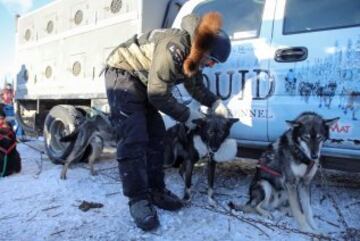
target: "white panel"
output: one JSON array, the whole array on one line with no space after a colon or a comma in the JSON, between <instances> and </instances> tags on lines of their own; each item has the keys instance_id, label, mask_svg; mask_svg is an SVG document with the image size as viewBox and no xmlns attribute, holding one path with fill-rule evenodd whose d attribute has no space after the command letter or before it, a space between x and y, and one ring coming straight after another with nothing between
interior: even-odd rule
<instances>
[{"instance_id":1,"label":"white panel","mask_svg":"<svg viewBox=\"0 0 360 241\"><path fill-rule=\"evenodd\" d=\"M19 32L19 43L23 45L28 44L29 44L35 41L36 39L35 25L33 20L32 18L25 22L24 22L20 25Z\"/></svg>"},{"instance_id":2,"label":"white panel","mask_svg":"<svg viewBox=\"0 0 360 241\"><path fill-rule=\"evenodd\" d=\"M38 23L40 27L39 35L39 39L40 39L56 35L58 32L59 27L58 18L58 14L57 12L53 12L51 13L46 15L41 22Z\"/></svg>"}]
</instances>

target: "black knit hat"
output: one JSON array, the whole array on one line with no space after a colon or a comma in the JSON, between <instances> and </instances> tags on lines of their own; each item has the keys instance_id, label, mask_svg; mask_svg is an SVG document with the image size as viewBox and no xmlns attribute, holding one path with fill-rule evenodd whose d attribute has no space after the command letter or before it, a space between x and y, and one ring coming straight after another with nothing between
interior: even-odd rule
<instances>
[{"instance_id":1,"label":"black knit hat","mask_svg":"<svg viewBox=\"0 0 360 241\"><path fill-rule=\"evenodd\" d=\"M224 63L228 58L230 54L231 50L231 42L229 36L222 30L220 30L214 40L212 50L211 48L210 54L211 58L217 62L219 62Z\"/></svg>"}]
</instances>

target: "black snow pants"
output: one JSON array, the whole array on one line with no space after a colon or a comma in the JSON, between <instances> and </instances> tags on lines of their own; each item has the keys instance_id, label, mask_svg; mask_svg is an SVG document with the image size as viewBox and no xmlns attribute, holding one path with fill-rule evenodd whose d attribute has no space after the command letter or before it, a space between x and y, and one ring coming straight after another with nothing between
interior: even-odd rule
<instances>
[{"instance_id":1,"label":"black snow pants","mask_svg":"<svg viewBox=\"0 0 360 241\"><path fill-rule=\"evenodd\" d=\"M149 103L146 86L137 78L126 71L115 68L109 67L105 69L106 90L110 108L111 122L117 131L117 157L124 195L131 199L135 199L147 197L151 189L162 189L165 187L164 180L164 173L162 168L163 160L163 140L166 129L162 117L156 108Z\"/></svg>"}]
</instances>

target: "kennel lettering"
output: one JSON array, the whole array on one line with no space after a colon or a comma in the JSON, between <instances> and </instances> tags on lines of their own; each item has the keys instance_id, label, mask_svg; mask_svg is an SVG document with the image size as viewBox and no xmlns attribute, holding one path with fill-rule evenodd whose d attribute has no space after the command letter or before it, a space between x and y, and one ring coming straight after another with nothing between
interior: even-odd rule
<instances>
[{"instance_id":1,"label":"kennel lettering","mask_svg":"<svg viewBox=\"0 0 360 241\"><path fill-rule=\"evenodd\" d=\"M274 92L275 84L272 80L271 76L269 71L265 69L255 69L251 70L241 69L237 71L229 70L225 73L221 71L214 73L215 85L215 93L223 100L227 100L231 97L234 92L235 86L238 86L240 83L240 91L236 90L235 92L243 93L238 97L240 100L244 98L244 94L243 96L246 80L255 74L255 93L252 99L262 100L266 99L272 96ZM268 89L264 94L260 92L260 79L264 79L268 81L270 85ZM225 91L220 90L220 82L225 83L223 75L226 75L227 83L227 90ZM203 74L205 82L208 88L211 88L210 82L210 78L207 74Z\"/></svg>"}]
</instances>

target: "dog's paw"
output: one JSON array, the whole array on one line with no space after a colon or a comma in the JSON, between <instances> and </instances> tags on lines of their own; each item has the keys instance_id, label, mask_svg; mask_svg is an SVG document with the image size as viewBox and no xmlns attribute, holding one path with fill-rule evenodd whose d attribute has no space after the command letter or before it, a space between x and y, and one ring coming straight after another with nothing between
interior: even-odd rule
<instances>
[{"instance_id":1,"label":"dog's paw","mask_svg":"<svg viewBox=\"0 0 360 241\"><path fill-rule=\"evenodd\" d=\"M292 212L290 211L286 212L285 211L285 215L288 217L292 218L293 216Z\"/></svg>"},{"instance_id":2,"label":"dog's paw","mask_svg":"<svg viewBox=\"0 0 360 241\"><path fill-rule=\"evenodd\" d=\"M284 214L288 217L293 217L293 215L290 207L283 207L279 210L284 213L286 213Z\"/></svg>"},{"instance_id":3,"label":"dog's paw","mask_svg":"<svg viewBox=\"0 0 360 241\"><path fill-rule=\"evenodd\" d=\"M183 207L190 207L191 205L191 200L185 200L183 199L181 200Z\"/></svg>"},{"instance_id":4,"label":"dog's paw","mask_svg":"<svg viewBox=\"0 0 360 241\"><path fill-rule=\"evenodd\" d=\"M192 195L191 188L185 188L184 191L183 200L187 202L190 202L192 198Z\"/></svg>"},{"instance_id":5,"label":"dog's paw","mask_svg":"<svg viewBox=\"0 0 360 241\"><path fill-rule=\"evenodd\" d=\"M98 172L94 170L91 170L91 175L93 176L97 176L98 174Z\"/></svg>"},{"instance_id":6,"label":"dog's paw","mask_svg":"<svg viewBox=\"0 0 360 241\"><path fill-rule=\"evenodd\" d=\"M187 200L183 199L182 198L182 203L183 207L190 207L191 205L191 199L185 199Z\"/></svg>"},{"instance_id":7,"label":"dog's paw","mask_svg":"<svg viewBox=\"0 0 360 241\"><path fill-rule=\"evenodd\" d=\"M66 174L61 174L60 177L61 180L66 180L67 179Z\"/></svg>"},{"instance_id":8,"label":"dog's paw","mask_svg":"<svg viewBox=\"0 0 360 241\"><path fill-rule=\"evenodd\" d=\"M230 210L237 210L237 204L233 203L235 202L230 201L227 203L227 207L228 206Z\"/></svg>"},{"instance_id":9,"label":"dog's paw","mask_svg":"<svg viewBox=\"0 0 360 241\"><path fill-rule=\"evenodd\" d=\"M326 236L327 234L328 233L321 231L323 230L317 229L312 229L310 232L314 234L322 236Z\"/></svg>"},{"instance_id":10,"label":"dog's paw","mask_svg":"<svg viewBox=\"0 0 360 241\"><path fill-rule=\"evenodd\" d=\"M301 228L300 230L304 232L310 233L318 235L323 235L320 230L316 230L311 228Z\"/></svg>"},{"instance_id":11,"label":"dog's paw","mask_svg":"<svg viewBox=\"0 0 360 241\"><path fill-rule=\"evenodd\" d=\"M211 197L208 197L208 202L211 207L215 208L219 206L216 200Z\"/></svg>"},{"instance_id":12,"label":"dog's paw","mask_svg":"<svg viewBox=\"0 0 360 241\"><path fill-rule=\"evenodd\" d=\"M227 203L227 207L228 206L230 210L233 210L237 212L241 212L248 213L253 212L253 208L249 207L251 206L246 205L242 205L238 203L235 203L231 201Z\"/></svg>"},{"instance_id":13,"label":"dog's paw","mask_svg":"<svg viewBox=\"0 0 360 241\"><path fill-rule=\"evenodd\" d=\"M187 193L185 193L183 197L183 201L186 203L190 203L192 198L191 194Z\"/></svg>"},{"instance_id":14,"label":"dog's paw","mask_svg":"<svg viewBox=\"0 0 360 241\"><path fill-rule=\"evenodd\" d=\"M65 164L62 169L61 171L60 178L60 179L64 180L68 177L66 176L68 169L68 165Z\"/></svg>"},{"instance_id":15,"label":"dog's paw","mask_svg":"<svg viewBox=\"0 0 360 241\"><path fill-rule=\"evenodd\" d=\"M261 210L257 210L260 215L270 220L275 220L275 217L271 214L272 213L266 210L262 209Z\"/></svg>"},{"instance_id":16,"label":"dog's paw","mask_svg":"<svg viewBox=\"0 0 360 241\"><path fill-rule=\"evenodd\" d=\"M310 227L312 228L313 232L320 234L321 234L321 232L319 228L314 222L310 222Z\"/></svg>"},{"instance_id":17,"label":"dog's paw","mask_svg":"<svg viewBox=\"0 0 360 241\"><path fill-rule=\"evenodd\" d=\"M272 221L276 219L275 218L269 211L269 213L265 213L263 216L268 219Z\"/></svg>"},{"instance_id":18,"label":"dog's paw","mask_svg":"<svg viewBox=\"0 0 360 241\"><path fill-rule=\"evenodd\" d=\"M315 229L311 227L308 225L304 225L300 227L300 230L303 232L305 232L317 234L321 234L321 232L317 229Z\"/></svg>"}]
</instances>

